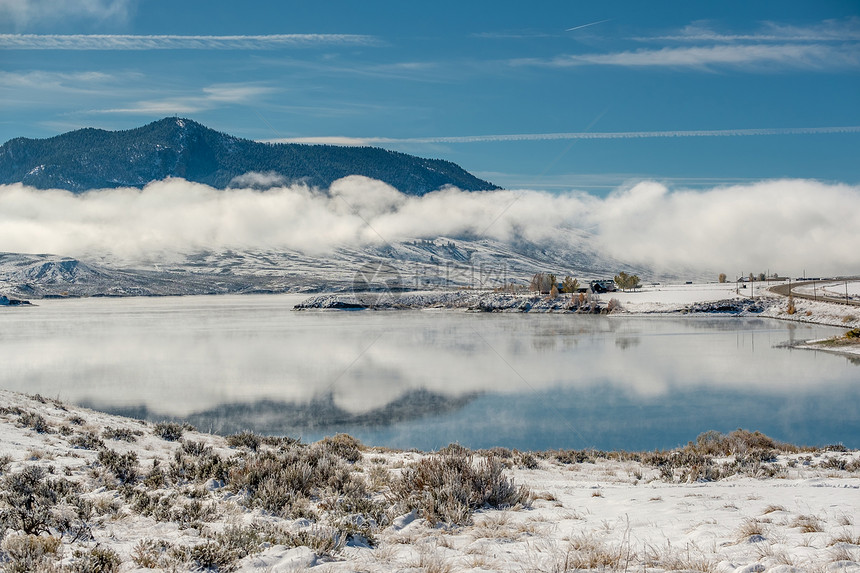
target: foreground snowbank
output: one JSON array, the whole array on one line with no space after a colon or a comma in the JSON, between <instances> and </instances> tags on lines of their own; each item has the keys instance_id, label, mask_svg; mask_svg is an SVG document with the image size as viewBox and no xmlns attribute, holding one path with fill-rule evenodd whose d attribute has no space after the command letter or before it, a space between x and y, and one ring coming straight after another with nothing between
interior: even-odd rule
<instances>
[{"instance_id":1,"label":"foreground snowbank","mask_svg":"<svg viewBox=\"0 0 860 573\"><path fill-rule=\"evenodd\" d=\"M860 571L860 453L839 447L806 451L776 444L761 434L703 435L695 445L675 452L631 454L582 451L523 453L499 449L472 455L455 446L444 455L365 448L343 436L309 446L246 434L227 439L172 425L153 425L0 390L0 455L3 461L0 500L6 525L2 556L11 564L41 559L41 568L53 562L79 572L100 562L105 570L185 570L296 571L571 571L575 570L814 571ZM419 469L436 467L426 461L450 460L449 469L466 462L494 485L482 506L462 514L446 512L463 507L456 495L464 485L453 482L438 490L421 486ZM56 494L38 537L24 537L21 523L10 518L24 504L14 503L27 474L42 471L35 501L47 490ZM517 491L520 483L528 487L528 499L509 507L498 500ZM306 490L303 485L321 472L329 477ZM404 505L404 495L418 505ZM40 557L27 549L42 548Z\"/></svg>"}]
</instances>

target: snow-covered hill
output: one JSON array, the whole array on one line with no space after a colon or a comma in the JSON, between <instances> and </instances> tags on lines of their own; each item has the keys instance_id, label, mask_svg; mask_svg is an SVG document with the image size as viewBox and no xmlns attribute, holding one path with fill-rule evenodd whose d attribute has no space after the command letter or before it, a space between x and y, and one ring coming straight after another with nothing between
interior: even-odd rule
<instances>
[{"instance_id":1,"label":"snow-covered hill","mask_svg":"<svg viewBox=\"0 0 860 573\"><path fill-rule=\"evenodd\" d=\"M488 238L468 239L441 237L434 240L420 239L359 248L341 247L322 255L285 250L238 250L198 251L186 254L169 254L144 260L130 261L102 256L89 259L47 255L0 253L0 292L25 297L109 295L113 296L207 294L253 292L287 292L350 291L354 288L373 287L373 281L385 281L387 286L405 289L423 289L441 287L495 288L509 283L526 284L535 272L552 272L560 278L569 275L580 280L611 277L622 269L647 277L648 269L630 266L602 254L586 232L571 229L568 236L545 246L523 240L508 242Z\"/></svg>"}]
</instances>

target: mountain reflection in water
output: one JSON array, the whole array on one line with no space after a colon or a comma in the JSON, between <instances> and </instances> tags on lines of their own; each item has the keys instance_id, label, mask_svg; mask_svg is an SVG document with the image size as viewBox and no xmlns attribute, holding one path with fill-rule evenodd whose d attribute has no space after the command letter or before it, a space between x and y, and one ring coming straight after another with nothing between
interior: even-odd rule
<instances>
[{"instance_id":1,"label":"mountain reflection in water","mask_svg":"<svg viewBox=\"0 0 860 573\"><path fill-rule=\"evenodd\" d=\"M352 413L336 405L331 393L304 404L270 400L225 404L178 418L173 418L152 410L146 404L135 407L119 407L94 403L82 404L87 407L129 417L153 421L175 420L189 423L201 430L226 435L248 430L267 435L287 435L300 437L308 432L330 434L338 432L341 427L370 428L415 421L428 416L445 414L458 410L473 399L474 395L449 397L423 390L415 390L407 393L392 402L366 412Z\"/></svg>"},{"instance_id":2,"label":"mountain reflection in water","mask_svg":"<svg viewBox=\"0 0 860 573\"><path fill-rule=\"evenodd\" d=\"M456 311L291 311L301 297L282 295L246 295L242 296L45 300L34 307L0 314L1 387L149 419L187 420L201 429L229 433L246 429L312 439L337 432L351 432L368 444L427 449L457 442L472 447L561 448L665 448L683 444L705 430L730 431L739 427L773 433L774 438L819 445L836 442L860 447L856 407L860 400L860 368L845 357L822 352L785 348L787 343L837 335L845 330L752 317L712 316L604 316L471 313Z\"/></svg>"}]
</instances>

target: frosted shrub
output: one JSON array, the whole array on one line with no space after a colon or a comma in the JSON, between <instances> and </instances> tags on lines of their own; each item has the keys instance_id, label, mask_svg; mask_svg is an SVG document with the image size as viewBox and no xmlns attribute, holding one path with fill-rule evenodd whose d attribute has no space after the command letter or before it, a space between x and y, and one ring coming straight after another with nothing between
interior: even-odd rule
<instances>
[{"instance_id":1,"label":"frosted shrub","mask_svg":"<svg viewBox=\"0 0 860 573\"><path fill-rule=\"evenodd\" d=\"M426 457L405 469L399 482L394 485L393 492L407 509L418 509L421 514L433 524L441 522L456 525L464 525L471 522L471 511L486 506L498 508L524 503L528 496L528 489L517 486L503 474L504 464L494 456L490 456L475 464L471 455L454 449L454 453L433 455Z\"/></svg>"},{"instance_id":2,"label":"frosted shrub","mask_svg":"<svg viewBox=\"0 0 860 573\"><path fill-rule=\"evenodd\" d=\"M353 463L361 460L361 450L363 446L359 440L345 433L341 433L331 437L325 437L319 444L320 447L345 460Z\"/></svg>"},{"instance_id":3,"label":"frosted shrub","mask_svg":"<svg viewBox=\"0 0 860 573\"><path fill-rule=\"evenodd\" d=\"M292 515L294 509L300 509L305 498L331 490L336 493L342 493L363 487L363 483L352 476L348 465L340 457L333 455L323 444L311 447L295 445L283 451L277 452L261 452L230 469L228 479L229 486L236 491L247 493L249 504L279 515Z\"/></svg>"},{"instance_id":4,"label":"frosted shrub","mask_svg":"<svg viewBox=\"0 0 860 573\"><path fill-rule=\"evenodd\" d=\"M89 551L75 551L75 560L71 565L70 570L75 573L114 573L118 570L122 562L118 554L113 550L107 547L101 547L97 546Z\"/></svg>"},{"instance_id":5,"label":"frosted shrub","mask_svg":"<svg viewBox=\"0 0 860 573\"><path fill-rule=\"evenodd\" d=\"M50 425L42 415L29 412L24 412L20 415L19 422L22 426L31 428L38 433L52 433Z\"/></svg>"},{"instance_id":6,"label":"frosted shrub","mask_svg":"<svg viewBox=\"0 0 860 573\"><path fill-rule=\"evenodd\" d=\"M0 523L4 527L22 531L26 534L48 533L50 528L55 525L56 520L53 509L61 501L63 492L66 488L56 482L51 482L45 479L46 471L38 466L28 466L19 472L8 475L3 479L0 494Z\"/></svg>"},{"instance_id":7,"label":"frosted shrub","mask_svg":"<svg viewBox=\"0 0 860 573\"><path fill-rule=\"evenodd\" d=\"M239 433L227 436L226 441L229 446L234 448L245 447L255 452L257 451L261 443L261 437L254 433L249 431L244 431Z\"/></svg>"},{"instance_id":8,"label":"frosted shrub","mask_svg":"<svg viewBox=\"0 0 860 573\"><path fill-rule=\"evenodd\" d=\"M24 535L13 535L6 538L3 542L2 547L8 560L4 567L4 571L11 573L28 573L36 571L60 571L54 564L55 560L59 555L61 547L61 539L51 536L41 536L30 534Z\"/></svg>"},{"instance_id":9,"label":"frosted shrub","mask_svg":"<svg viewBox=\"0 0 860 573\"><path fill-rule=\"evenodd\" d=\"M104 439L108 439L120 441L132 442L136 442L138 436L142 436L143 432L139 430L134 431L126 428L113 428L109 426L103 430L102 435Z\"/></svg>"},{"instance_id":10,"label":"frosted shrub","mask_svg":"<svg viewBox=\"0 0 860 573\"><path fill-rule=\"evenodd\" d=\"M129 452L125 454L120 454L112 449L103 449L98 453L97 461L107 469L110 470L121 484L127 484L135 482L138 476L138 458L136 452Z\"/></svg>"},{"instance_id":11,"label":"frosted shrub","mask_svg":"<svg viewBox=\"0 0 860 573\"><path fill-rule=\"evenodd\" d=\"M69 444L73 447L91 450L98 450L105 447L104 441L95 434L89 431L88 433L76 435L69 440Z\"/></svg>"},{"instance_id":12,"label":"frosted shrub","mask_svg":"<svg viewBox=\"0 0 860 573\"><path fill-rule=\"evenodd\" d=\"M180 424L173 422L161 422L156 424L152 432L157 436L167 441L177 441L182 437L184 428Z\"/></svg>"},{"instance_id":13,"label":"frosted shrub","mask_svg":"<svg viewBox=\"0 0 860 573\"><path fill-rule=\"evenodd\" d=\"M191 548L189 556L196 569L211 571L225 572L234 571L237 567L237 563L240 557L236 550L228 546L215 542L209 542L197 545Z\"/></svg>"}]
</instances>

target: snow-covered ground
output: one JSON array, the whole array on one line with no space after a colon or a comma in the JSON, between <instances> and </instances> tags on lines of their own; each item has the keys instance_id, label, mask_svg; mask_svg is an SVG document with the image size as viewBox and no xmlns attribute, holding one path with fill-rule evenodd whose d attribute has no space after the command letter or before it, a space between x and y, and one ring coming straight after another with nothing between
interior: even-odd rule
<instances>
[{"instance_id":1,"label":"snow-covered ground","mask_svg":"<svg viewBox=\"0 0 860 573\"><path fill-rule=\"evenodd\" d=\"M795 292L811 296L826 296L841 299L847 296L849 300L860 300L860 281L842 280L844 281L820 281L813 284L807 284L801 285L795 288Z\"/></svg>"},{"instance_id":2,"label":"snow-covered ground","mask_svg":"<svg viewBox=\"0 0 860 573\"><path fill-rule=\"evenodd\" d=\"M860 308L818 301L797 299L795 303L796 313L788 314L788 299L769 290L770 283L739 284L733 283L689 283L684 284L653 284L634 290L605 293L586 299L585 309L593 299L604 310L613 299L621 305L613 305L614 312L638 314L708 312L756 313L760 316L850 328L860 327ZM399 293L347 293L311 296L297 307L322 309L365 305L380 309L424 309L439 308L526 312L569 312L576 309L578 295L561 294L555 299L529 292L509 293L480 290L449 290L448 289ZM848 283L850 288L860 288L860 281Z\"/></svg>"},{"instance_id":3,"label":"snow-covered ground","mask_svg":"<svg viewBox=\"0 0 860 573\"><path fill-rule=\"evenodd\" d=\"M673 312L683 310L686 306L697 303L704 303L728 300L738 300L749 299L751 291L750 287L742 288L734 283L702 283L700 284L668 284L646 285L634 291L619 291L601 295L602 298L615 298L620 301L625 311L636 313ZM765 292L756 287L754 295L759 296Z\"/></svg>"},{"instance_id":4,"label":"snow-covered ground","mask_svg":"<svg viewBox=\"0 0 860 573\"><path fill-rule=\"evenodd\" d=\"M4 515L18 515L24 506L9 495L22 489L23 470L38 467L46 472L35 479L59 496L42 516L47 526L37 538L22 536L21 523L7 518L2 557L11 565L30 559L30 570L47 570L47 562L58 562L74 571L107 570L82 568L86 564L120 562L118 570L360 571L570 571L581 570L750 572L757 571L860 571L860 453L837 448L809 451L780 447L776 456L763 436L745 433L730 456L688 448L677 452L628 455L593 452L549 452L532 454L495 450L495 461L504 465L502 484L510 478L530 491L527 502L510 507L479 507L460 525L431 524L424 510L403 508L399 484L415 462L440 455L364 448L359 452L345 439L303 447L287 443L253 444L257 450L185 428L178 440L147 423L68 406L49 400L0 390L0 454L2 461L0 500ZM255 497L248 492L300 479L288 472L267 483L265 471L277 473L291 456L336 466L328 482L305 496L276 488ZM281 511L261 507L258 499L276 499ZM45 557L38 567L29 548L41 548ZM478 467L489 453L477 452L473 463ZM699 440L702 448L718 442Z\"/></svg>"}]
</instances>

